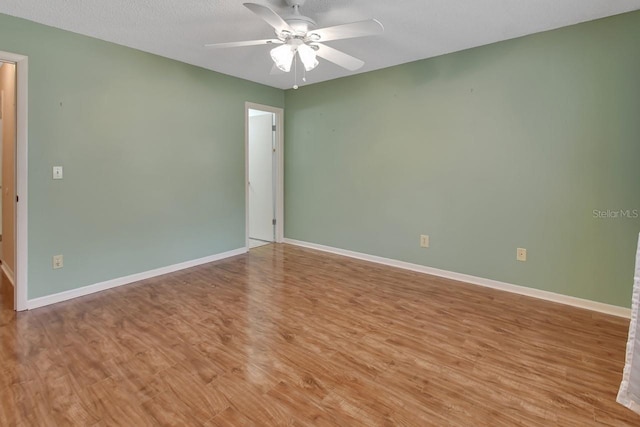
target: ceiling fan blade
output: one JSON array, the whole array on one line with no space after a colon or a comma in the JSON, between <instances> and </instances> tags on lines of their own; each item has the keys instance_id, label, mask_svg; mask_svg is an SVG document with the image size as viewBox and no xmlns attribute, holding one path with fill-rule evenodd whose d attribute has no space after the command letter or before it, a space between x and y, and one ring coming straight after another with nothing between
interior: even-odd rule
<instances>
[{"instance_id":1,"label":"ceiling fan blade","mask_svg":"<svg viewBox=\"0 0 640 427\"><path fill-rule=\"evenodd\" d=\"M261 40L254 40L234 42L220 43L205 44L204 46L207 48L225 48L238 47L259 45L272 44L282 44L283 42L278 39L265 39Z\"/></svg>"},{"instance_id":2,"label":"ceiling fan blade","mask_svg":"<svg viewBox=\"0 0 640 427\"><path fill-rule=\"evenodd\" d=\"M283 31L287 31L295 35L295 32L286 21L275 12L271 9L265 6L259 4L253 3L243 3L244 6L260 17L277 31L278 34Z\"/></svg>"},{"instance_id":3,"label":"ceiling fan blade","mask_svg":"<svg viewBox=\"0 0 640 427\"><path fill-rule=\"evenodd\" d=\"M273 64L270 73L270 75L276 75L285 74L286 72L277 67L275 64Z\"/></svg>"},{"instance_id":4,"label":"ceiling fan blade","mask_svg":"<svg viewBox=\"0 0 640 427\"><path fill-rule=\"evenodd\" d=\"M333 40L344 39L374 35L382 33L384 29L383 25L378 21L374 19L366 20L313 30L309 32L308 37L311 36L311 40L314 41L313 34L317 34L320 38L316 41L324 42Z\"/></svg>"},{"instance_id":5,"label":"ceiling fan blade","mask_svg":"<svg viewBox=\"0 0 640 427\"><path fill-rule=\"evenodd\" d=\"M317 48L316 55L325 59L348 70L352 71L356 71L364 65L363 61L359 59L338 50L322 44L318 44L314 44L319 47Z\"/></svg>"}]
</instances>

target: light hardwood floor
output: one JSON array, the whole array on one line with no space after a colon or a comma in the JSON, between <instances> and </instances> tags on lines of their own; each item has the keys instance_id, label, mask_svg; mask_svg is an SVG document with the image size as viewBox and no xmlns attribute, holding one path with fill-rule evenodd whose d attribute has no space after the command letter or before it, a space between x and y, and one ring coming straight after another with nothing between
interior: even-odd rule
<instances>
[{"instance_id":1,"label":"light hardwood floor","mask_svg":"<svg viewBox=\"0 0 640 427\"><path fill-rule=\"evenodd\" d=\"M606 315L286 245L268 245L244 255L17 315L3 305L0 314L0 425L51 426L75 425L122 426L180 425L233 426L239 425L404 426L640 426L640 417L614 402L621 376L628 321Z\"/></svg>"}]
</instances>

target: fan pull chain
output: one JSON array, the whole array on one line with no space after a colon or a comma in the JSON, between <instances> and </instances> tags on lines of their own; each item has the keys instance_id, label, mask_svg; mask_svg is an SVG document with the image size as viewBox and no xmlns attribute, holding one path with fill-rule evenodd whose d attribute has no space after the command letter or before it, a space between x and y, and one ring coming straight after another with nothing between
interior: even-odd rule
<instances>
[{"instance_id":1,"label":"fan pull chain","mask_svg":"<svg viewBox=\"0 0 640 427\"><path fill-rule=\"evenodd\" d=\"M294 57L294 84L293 89L296 90L298 89L297 78L297 51Z\"/></svg>"}]
</instances>

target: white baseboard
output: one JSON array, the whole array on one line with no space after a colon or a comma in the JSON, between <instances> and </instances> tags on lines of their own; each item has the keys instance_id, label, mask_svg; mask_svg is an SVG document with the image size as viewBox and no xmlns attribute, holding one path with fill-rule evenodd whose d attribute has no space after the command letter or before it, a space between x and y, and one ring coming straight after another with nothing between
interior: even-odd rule
<instances>
[{"instance_id":1,"label":"white baseboard","mask_svg":"<svg viewBox=\"0 0 640 427\"><path fill-rule=\"evenodd\" d=\"M15 288L15 283L14 274L13 272L7 265L4 261L1 261L1 263L0 267L7 277L12 286Z\"/></svg>"},{"instance_id":2,"label":"white baseboard","mask_svg":"<svg viewBox=\"0 0 640 427\"><path fill-rule=\"evenodd\" d=\"M185 269L239 255L247 253L246 248L240 248L234 250L205 257L180 263L118 278L50 295L33 299L27 301L27 309L33 309L87 295L139 281Z\"/></svg>"},{"instance_id":3,"label":"white baseboard","mask_svg":"<svg viewBox=\"0 0 640 427\"><path fill-rule=\"evenodd\" d=\"M289 244L340 255L371 262L441 277L495 289L537 298L554 302L586 309L625 318L631 318L631 309L612 305L551 292L493 280L449 271L367 254L291 239L285 238L284 242Z\"/></svg>"}]
</instances>

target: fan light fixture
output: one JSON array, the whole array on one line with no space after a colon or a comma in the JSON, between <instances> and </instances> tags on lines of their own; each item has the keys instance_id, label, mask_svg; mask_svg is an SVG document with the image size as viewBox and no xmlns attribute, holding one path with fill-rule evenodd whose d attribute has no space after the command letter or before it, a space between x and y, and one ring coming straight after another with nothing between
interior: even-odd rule
<instances>
[{"instance_id":1,"label":"fan light fixture","mask_svg":"<svg viewBox=\"0 0 640 427\"><path fill-rule=\"evenodd\" d=\"M297 53L306 71L310 71L319 65L315 50L311 47L301 42L294 44L290 44L288 43L270 50L271 57L277 68L285 72L289 72L296 53Z\"/></svg>"},{"instance_id":2,"label":"fan light fixture","mask_svg":"<svg viewBox=\"0 0 640 427\"><path fill-rule=\"evenodd\" d=\"M316 57L316 53L314 49L308 45L303 44L298 47L297 51L301 61L304 66L306 71L310 71L314 69L319 63Z\"/></svg>"},{"instance_id":3,"label":"fan light fixture","mask_svg":"<svg viewBox=\"0 0 640 427\"><path fill-rule=\"evenodd\" d=\"M292 62L296 52L296 49L292 46L288 44L283 45L278 47L271 50L270 54L272 59L275 63L276 67L285 72L289 72L291 68Z\"/></svg>"},{"instance_id":4,"label":"fan light fixture","mask_svg":"<svg viewBox=\"0 0 640 427\"><path fill-rule=\"evenodd\" d=\"M319 65L317 56L350 71L357 71L364 65L363 61L323 43L336 40L370 36L382 33L384 29L381 23L375 19L371 19L343 24L318 29L314 20L300 13L299 8L304 5L306 0L284 0L292 9L291 14L283 17L268 7L255 3L242 3L245 7L258 16L275 30L275 38L267 39L205 44L209 48L228 48L248 46L271 45L282 45L271 49L270 54L276 68L289 73L297 54L306 71L311 71Z\"/></svg>"}]
</instances>

